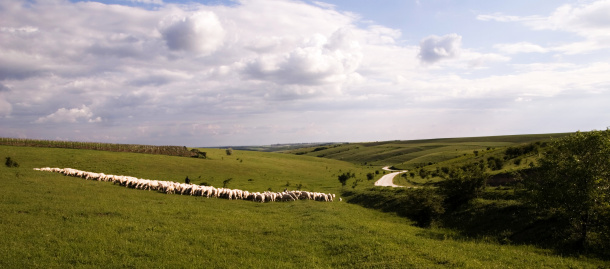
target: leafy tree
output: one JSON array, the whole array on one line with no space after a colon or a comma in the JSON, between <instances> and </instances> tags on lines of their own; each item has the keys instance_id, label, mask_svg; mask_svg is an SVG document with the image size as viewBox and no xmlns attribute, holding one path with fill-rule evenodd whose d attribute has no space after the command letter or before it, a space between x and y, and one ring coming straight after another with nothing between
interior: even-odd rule
<instances>
[{"instance_id":1,"label":"leafy tree","mask_svg":"<svg viewBox=\"0 0 610 269\"><path fill-rule=\"evenodd\" d=\"M342 187L346 185L347 180L348 180L353 177L355 177L355 174L351 174L349 171L338 176L338 179L342 185Z\"/></svg>"},{"instance_id":2,"label":"leafy tree","mask_svg":"<svg viewBox=\"0 0 610 269\"><path fill-rule=\"evenodd\" d=\"M439 182L438 192L445 196L445 203L449 209L454 209L462 205L467 203L471 200L478 197L484 189L489 175L484 172L485 168L482 164L470 164L456 169L456 168L450 170L444 181Z\"/></svg>"},{"instance_id":3,"label":"leafy tree","mask_svg":"<svg viewBox=\"0 0 610 269\"><path fill-rule=\"evenodd\" d=\"M610 228L610 169L610 128L604 131L578 132L562 139L552 141L549 149L541 159L534 175L529 177L525 182L527 193L526 199L541 213L545 213L568 224L563 227L557 227L560 232L555 235L565 238L586 250L592 247L599 248L605 248L607 253L610 253L610 243L608 232Z\"/></svg>"},{"instance_id":4,"label":"leafy tree","mask_svg":"<svg viewBox=\"0 0 610 269\"><path fill-rule=\"evenodd\" d=\"M226 148L226 155L232 155L233 153L233 149L232 148L228 148L227 150Z\"/></svg>"},{"instance_id":5,"label":"leafy tree","mask_svg":"<svg viewBox=\"0 0 610 269\"><path fill-rule=\"evenodd\" d=\"M374 178L374 174L372 173L367 173L366 177L367 175L367 180L373 180Z\"/></svg>"}]
</instances>

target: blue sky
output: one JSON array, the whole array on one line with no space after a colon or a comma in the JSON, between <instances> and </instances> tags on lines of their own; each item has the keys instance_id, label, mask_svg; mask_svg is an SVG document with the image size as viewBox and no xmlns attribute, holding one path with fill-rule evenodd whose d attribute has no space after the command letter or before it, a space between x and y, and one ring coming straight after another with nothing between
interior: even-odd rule
<instances>
[{"instance_id":1,"label":"blue sky","mask_svg":"<svg viewBox=\"0 0 610 269\"><path fill-rule=\"evenodd\" d=\"M252 0L234 1L175 1L153 0L125 1L5 0L0 5L0 137L11 137L167 145L207 146L339 141L349 142L582 131L607 128L610 124L610 21L610 0L540 1L362 1L358 0L324 1Z\"/></svg>"}]
</instances>

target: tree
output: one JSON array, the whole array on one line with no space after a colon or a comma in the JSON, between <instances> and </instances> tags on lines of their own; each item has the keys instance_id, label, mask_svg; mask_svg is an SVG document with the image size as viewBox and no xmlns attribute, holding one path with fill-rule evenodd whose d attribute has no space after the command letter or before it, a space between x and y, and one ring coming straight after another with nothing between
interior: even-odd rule
<instances>
[{"instance_id":1,"label":"tree","mask_svg":"<svg viewBox=\"0 0 610 269\"><path fill-rule=\"evenodd\" d=\"M229 156L233 154L233 149L232 148L228 148L227 150L226 148L226 155L230 155Z\"/></svg>"},{"instance_id":2,"label":"tree","mask_svg":"<svg viewBox=\"0 0 610 269\"><path fill-rule=\"evenodd\" d=\"M608 231L610 227L610 219L608 215L610 208L610 128L604 131L578 132L559 140L555 140L551 142L550 148L540 160L533 176L529 176L525 183L527 193L526 198L539 212L548 214L568 224L564 227L557 227L561 233L556 235L570 239L585 250L592 246L610 249Z\"/></svg>"},{"instance_id":3,"label":"tree","mask_svg":"<svg viewBox=\"0 0 610 269\"><path fill-rule=\"evenodd\" d=\"M449 209L454 209L462 205L467 203L473 199L478 197L484 189L489 175L484 172L485 168L482 163L471 164L458 168L454 168L450 170L444 181L439 182L438 192L445 196L445 203Z\"/></svg>"},{"instance_id":4,"label":"tree","mask_svg":"<svg viewBox=\"0 0 610 269\"><path fill-rule=\"evenodd\" d=\"M355 177L355 174L350 174L349 171L338 176L338 179L342 185L342 187L346 185L347 180L353 177Z\"/></svg>"}]
</instances>

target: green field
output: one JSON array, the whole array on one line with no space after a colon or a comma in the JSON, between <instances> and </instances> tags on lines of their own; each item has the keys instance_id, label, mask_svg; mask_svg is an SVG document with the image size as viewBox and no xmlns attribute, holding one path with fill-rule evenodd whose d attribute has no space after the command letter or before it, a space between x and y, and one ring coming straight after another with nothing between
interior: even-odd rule
<instances>
[{"instance_id":1,"label":"green field","mask_svg":"<svg viewBox=\"0 0 610 269\"><path fill-rule=\"evenodd\" d=\"M323 268L431 268L439 267L482 268L596 268L609 266L607 262L583 257L563 257L551 251L530 246L501 245L492 241L467 239L450 230L416 228L407 219L345 202L328 202L304 201L264 203L164 194L121 187L108 182L89 181L47 172L33 171L35 167L67 167L94 172L182 182L187 175L197 184L202 183L220 187L226 179L232 178L227 187L253 191L295 189L297 184L304 190L336 193L338 197L343 190L336 176L348 171L361 178L379 167L362 166L343 161L288 154L238 151L229 157L220 149L207 149L208 159L85 150L0 146L0 157L10 157L21 165L16 168L0 167L0 233L0 268L132 267L137 268L163 267L168 268L281 268L292 267ZM372 182L365 179L357 188L370 187Z\"/></svg>"}]
</instances>

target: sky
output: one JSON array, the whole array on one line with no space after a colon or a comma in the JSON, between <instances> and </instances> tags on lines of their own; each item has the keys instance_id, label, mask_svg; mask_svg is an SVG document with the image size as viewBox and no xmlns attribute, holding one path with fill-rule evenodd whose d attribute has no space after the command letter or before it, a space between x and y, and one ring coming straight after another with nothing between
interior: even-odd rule
<instances>
[{"instance_id":1,"label":"sky","mask_svg":"<svg viewBox=\"0 0 610 269\"><path fill-rule=\"evenodd\" d=\"M467 0L338 0L316 1L276 0L194 1L149 0L68 1L64 0L1 0L0 5L0 137L163 145L212 146L324 142L358 142L605 130L610 124L610 1L515 0L511 1Z\"/></svg>"}]
</instances>

